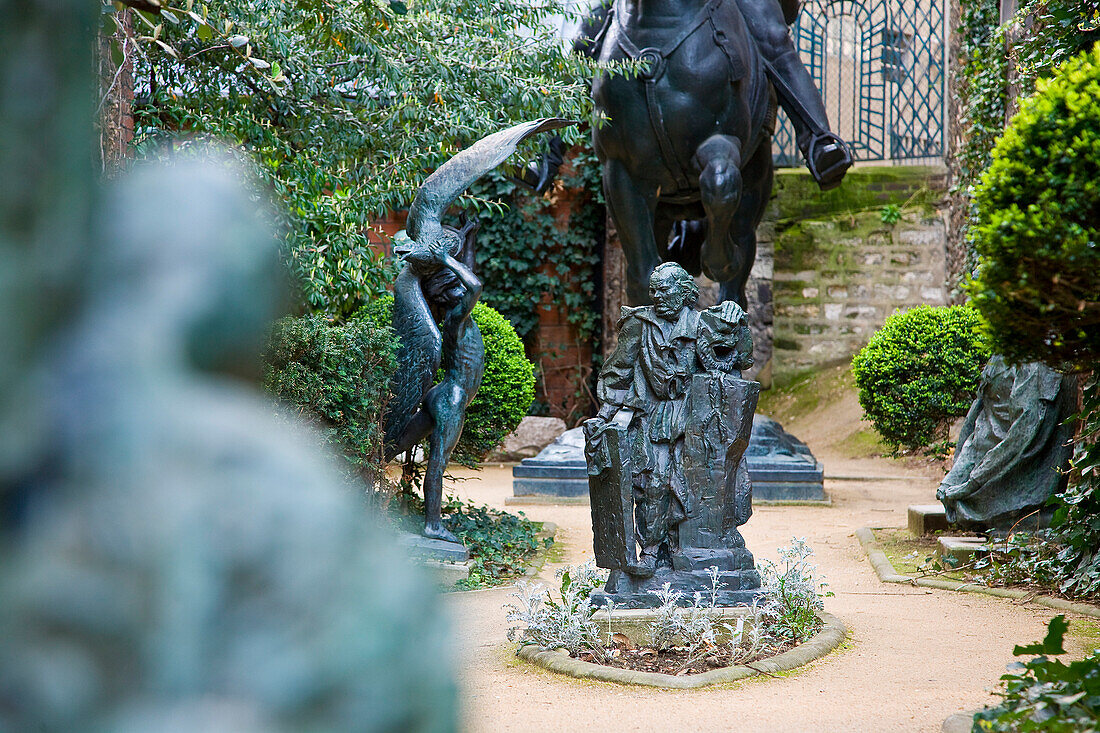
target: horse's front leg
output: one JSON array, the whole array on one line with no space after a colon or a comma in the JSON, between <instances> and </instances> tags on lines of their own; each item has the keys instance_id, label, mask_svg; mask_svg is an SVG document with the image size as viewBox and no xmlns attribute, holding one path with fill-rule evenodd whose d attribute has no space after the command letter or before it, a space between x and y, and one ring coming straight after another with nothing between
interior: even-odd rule
<instances>
[{"instance_id":1,"label":"horse's front leg","mask_svg":"<svg viewBox=\"0 0 1100 733\"><path fill-rule=\"evenodd\" d=\"M773 180L773 169L770 139L764 139L750 159L743 164L744 184L740 204L734 216L726 245L726 267L721 278L714 278L721 284L719 297L723 300L733 300L743 307L747 308L745 287L754 264L757 246L756 229L762 219L770 197Z\"/></svg>"},{"instance_id":2,"label":"horse's front leg","mask_svg":"<svg viewBox=\"0 0 1100 733\"><path fill-rule=\"evenodd\" d=\"M622 163L614 159L607 159L603 166L603 185L606 202L620 239L626 262L626 295L630 305L642 305L650 303L648 283L651 273L661 261L654 234L654 215L657 197L656 191L641 186L631 177Z\"/></svg>"},{"instance_id":3,"label":"horse's front leg","mask_svg":"<svg viewBox=\"0 0 1100 733\"><path fill-rule=\"evenodd\" d=\"M733 223L741 201L743 186L741 170L741 144L738 138L725 135L713 135L701 144L696 151L693 161L699 172L701 202L707 215L707 232L700 258L703 272L713 281L721 283L732 279L736 268L730 248ZM741 306L745 306L743 296L735 299Z\"/></svg>"}]
</instances>

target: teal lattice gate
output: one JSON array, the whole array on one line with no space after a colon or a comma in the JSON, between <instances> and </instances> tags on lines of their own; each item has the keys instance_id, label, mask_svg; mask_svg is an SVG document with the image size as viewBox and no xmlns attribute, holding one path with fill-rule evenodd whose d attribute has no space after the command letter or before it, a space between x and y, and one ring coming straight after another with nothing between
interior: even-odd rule
<instances>
[{"instance_id":1,"label":"teal lattice gate","mask_svg":"<svg viewBox=\"0 0 1100 733\"><path fill-rule=\"evenodd\" d=\"M944 0L806 0L792 33L801 56L822 93L833 129L851 144L857 161L937 159L944 155L945 51ZM774 144L776 165L803 165L789 120L781 113Z\"/></svg>"}]
</instances>

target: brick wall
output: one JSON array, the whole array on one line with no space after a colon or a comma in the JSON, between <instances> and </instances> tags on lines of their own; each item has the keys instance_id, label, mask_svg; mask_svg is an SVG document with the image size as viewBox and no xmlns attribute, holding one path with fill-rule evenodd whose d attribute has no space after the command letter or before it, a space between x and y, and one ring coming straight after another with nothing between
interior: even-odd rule
<instances>
[{"instance_id":1,"label":"brick wall","mask_svg":"<svg viewBox=\"0 0 1100 733\"><path fill-rule=\"evenodd\" d=\"M130 147L134 134L133 102L134 94L133 55L139 51L133 32L132 9L127 8L117 11L118 26L112 36L99 33L97 53L97 71L99 86L100 103L97 124L99 140L101 171L108 176L113 176L122 169L132 156Z\"/></svg>"},{"instance_id":2,"label":"brick wall","mask_svg":"<svg viewBox=\"0 0 1100 733\"><path fill-rule=\"evenodd\" d=\"M539 323L533 343L529 344L528 355L538 366L541 377L538 398L547 405L550 416L563 418L570 427L592 414L594 399L589 386L593 365L594 345L590 340L582 341L576 327L569 322L569 313L563 303L551 301L548 295L542 294L537 303ZM567 231L574 206L590 204L577 199L579 192L561 187L560 180L551 191L551 208L557 228ZM561 278L553 262L547 262L542 272L552 278ZM567 158L561 177L568 175L572 161ZM567 288L571 285L567 278L561 285Z\"/></svg>"}]
</instances>

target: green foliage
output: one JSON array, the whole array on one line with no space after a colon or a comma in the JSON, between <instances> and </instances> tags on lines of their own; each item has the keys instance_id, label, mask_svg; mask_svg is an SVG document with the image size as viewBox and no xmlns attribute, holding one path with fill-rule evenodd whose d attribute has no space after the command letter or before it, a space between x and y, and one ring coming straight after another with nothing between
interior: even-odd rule
<instances>
[{"instance_id":1,"label":"green foliage","mask_svg":"<svg viewBox=\"0 0 1100 733\"><path fill-rule=\"evenodd\" d=\"M457 587L463 589L475 589L499 585L524 573L539 549L553 545L553 538L538 539L543 524L529 521L521 512L518 516L486 506L463 501L453 496L446 496L442 508L442 521L445 528L452 532L470 553L471 566L469 577L458 582ZM397 495L397 501L390 502L386 508L389 518L406 531L418 533L422 530L424 521L423 497L409 490ZM419 484L420 476L415 476L414 483Z\"/></svg>"},{"instance_id":2,"label":"green foliage","mask_svg":"<svg viewBox=\"0 0 1100 733\"><path fill-rule=\"evenodd\" d=\"M471 315L481 332L485 347L485 372L478 392L467 410L463 432L452 456L453 460L471 466L475 465L509 433L516 428L529 409L534 398L534 381L533 366L524 354L523 345L510 323L502 315L483 303L477 303ZM386 295L367 304L355 314L352 320L383 326L392 322L392 295Z\"/></svg>"},{"instance_id":3,"label":"green foliage","mask_svg":"<svg viewBox=\"0 0 1100 733\"><path fill-rule=\"evenodd\" d=\"M470 465L481 460L517 427L528 411L534 398L534 366L525 356L523 345L509 321L489 306L479 303L474 310L472 316L482 334L486 356L485 371L479 391L467 411L463 435L453 455L455 460Z\"/></svg>"},{"instance_id":4,"label":"green foliage","mask_svg":"<svg viewBox=\"0 0 1100 733\"><path fill-rule=\"evenodd\" d=\"M391 330L365 321L334 325L320 314L302 317L286 317L273 324L265 351L263 385L273 395L323 431L329 443L341 449L355 468L370 479L381 465L382 413L389 395L388 384L396 365L394 358L397 342Z\"/></svg>"},{"instance_id":5,"label":"green foliage","mask_svg":"<svg viewBox=\"0 0 1100 733\"><path fill-rule=\"evenodd\" d=\"M964 132L957 159L961 189L970 186L988 165L990 152L1003 127L1007 96L1007 49L1004 29L999 27L1000 0L963 0L961 4L962 20L960 63L958 75L961 104L959 126Z\"/></svg>"},{"instance_id":6,"label":"green foliage","mask_svg":"<svg viewBox=\"0 0 1100 733\"><path fill-rule=\"evenodd\" d=\"M900 219L902 214L901 207L896 204L887 204L881 209L880 218L883 223L890 225L896 224Z\"/></svg>"},{"instance_id":7,"label":"green foliage","mask_svg":"<svg viewBox=\"0 0 1100 733\"><path fill-rule=\"evenodd\" d=\"M1052 539L1058 544L1059 550L1053 562L1054 574L1061 578L1060 591L1074 596L1096 600L1100 598L1100 383L1094 378L1084 391L1081 433L1076 439L1069 480L1065 491L1056 498L1059 505L1053 524Z\"/></svg>"},{"instance_id":8,"label":"green foliage","mask_svg":"<svg viewBox=\"0 0 1100 733\"><path fill-rule=\"evenodd\" d=\"M517 599L517 604L506 605L507 620L515 623L508 628L507 638L522 645L532 643L548 649L564 649L574 656L587 651L599 662L607 661L608 656L601 628L593 619L596 608L591 602L590 595L607 577L606 572L596 567L593 560L582 565L567 567L557 572L561 580L558 598L540 584L519 581L512 596Z\"/></svg>"},{"instance_id":9,"label":"green foliage","mask_svg":"<svg viewBox=\"0 0 1100 733\"><path fill-rule=\"evenodd\" d=\"M485 284L482 300L508 318L522 339L534 334L538 321L538 311L531 306L544 294L553 302L562 306L570 323L577 327L579 340L594 344L600 333L600 309L595 306L600 250L605 222L599 166L588 141L583 141L562 171L561 185L544 196L536 196L499 172L488 176L471 188L471 195L485 201L502 203L508 207L483 219L477 242L477 269ZM573 195L567 227L556 221L558 198L566 191Z\"/></svg>"},{"instance_id":10,"label":"green foliage","mask_svg":"<svg viewBox=\"0 0 1100 733\"><path fill-rule=\"evenodd\" d=\"M469 577L458 582L459 587L470 589L498 585L523 574L540 547L548 547L554 542L550 537L540 542L537 536L543 525L529 521L521 512L518 516L486 506L478 506L470 502L464 504L450 497L444 507L443 524L467 547L472 561Z\"/></svg>"},{"instance_id":11,"label":"green foliage","mask_svg":"<svg viewBox=\"0 0 1100 733\"><path fill-rule=\"evenodd\" d=\"M884 439L896 448L927 449L946 439L950 423L967 412L974 398L981 371L989 356L977 313L967 306L933 307L926 305L892 315L853 360L852 369L865 415Z\"/></svg>"},{"instance_id":12,"label":"green foliage","mask_svg":"<svg viewBox=\"0 0 1100 733\"><path fill-rule=\"evenodd\" d=\"M1066 664L1050 657L1065 653L1063 641L1068 625L1063 615L1057 615L1049 621L1047 634L1042 642L1025 646L1015 646L1014 656L1040 655L1018 665L1020 671L1003 675L1003 690L999 692L1002 702L975 715L972 731L979 733L994 731L1021 733L1029 731L1044 731L1050 733L1071 733L1096 730L1096 723L1100 716L1100 649L1084 659Z\"/></svg>"},{"instance_id":13,"label":"green foliage","mask_svg":"<svg viewBox=\"0 0 1100 733\"><path fill-rule=\"evenodd\" d=\"M958 177L956 189L970 195L970 190L990 163L992 148L1004 128L1010 78L1022 97L1034 91L1037 80L1049 76L1057 65L1100 39L1100 0L1020 0L1014 17L1000 26L1000 0L961 0L961 61L958 73L960 144L955 161ZM967 250L968 270L976 263L976 257L972 250ZM964 238L971 224L968 220L963 227Z\"/></svg>"},{"instance_id":14,"label":"green foliage","mask_svg":"<svg viewBox=\"0 0 1100 733\"><path fill-rule=\"evenodd\" d=\"M993 151L993 162L973 194L976 216L970 230L971 243L980 258L977 276L966 285L973 302L989 324L994 349L1012 360L1043 360L1057 367L1091 368L1100 349L1100 104L1100 44L1062 66L1051 80L1039 82L1039 93L1025 101Z\"/></svg>"},{"instance_id":15,"label":"green foliage","mask_svg":"<svg viewBox=\"0 0 1100 733\"><path fill-rule=\"evenodd\" d=\"M155 15L105 6L105 13L131 12L142 44L126 49L136 60L136 147L153 155L194 137L217 136L250 152L281 203L287 231L286 257L308 307L341 317L351 313L364 301L383 292L390 270L369 248L364 234L375 217L406 207L428 171L480 137L511 124L544 116L585 119L589 113L588 83L593 64L567 52L554 30L561 5L520 0L420 0L408 3L253 0L246 2L180 0Z\"/></svg>"},{"instance_id":16,"label":"green foliage","mask_svg":"<svg viewBox=\"0 0 1100 733\"><path fill-rule=\"evenodd\" d=\"M765 560L758 562L764 600L763 613L773 627L772 633L781 638L802 642L806 641L822 626L816 614L823 606L822 598L832 596L832 592L825 591L827 584L818 574L816 565L808 560L814 553L804 538L792 537L790 544L777 550L781 560L781 565Z\"/></svg>"}]
</instances>

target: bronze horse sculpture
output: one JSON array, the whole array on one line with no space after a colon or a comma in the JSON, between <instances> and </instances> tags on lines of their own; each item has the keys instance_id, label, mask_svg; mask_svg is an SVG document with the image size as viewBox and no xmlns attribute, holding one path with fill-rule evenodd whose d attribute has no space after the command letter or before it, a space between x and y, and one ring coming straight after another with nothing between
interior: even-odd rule
<instances>
[{"instance_id":1,"label":"bronze horse sculpture","mask_svg":"<svg viewBox=\"0 0 1100 733\"><path fill-rule=\"evenodd\" d=\"M791 118L812 174L823 189L837 186L853 159L845 143L830 131L822 100L793 46L787 26L798 13L798 0L726 0L617 0L594 10L574 48L603 62L637 61L639 76L600 74L593 81L592 93L597 115L607 119L592 129L594 146L603 168L603 186L608 208L620 236L627 264L627 298L633 305L649 303L649 275L661 261L677 261L694 276L702 273L720 285L719 301L732 300L746 307L745 285L756 254L756 231L770 196L773 178L771 140L774 130L777 98Z\"/></svg>"}]
</instances>

